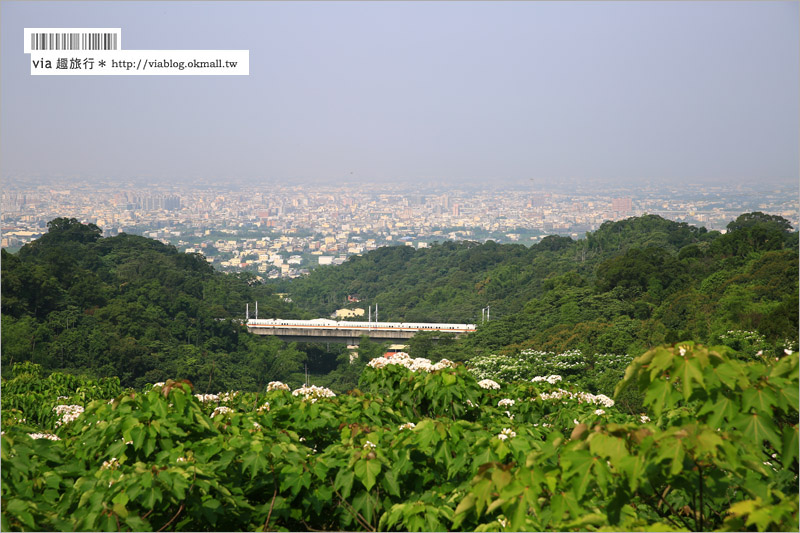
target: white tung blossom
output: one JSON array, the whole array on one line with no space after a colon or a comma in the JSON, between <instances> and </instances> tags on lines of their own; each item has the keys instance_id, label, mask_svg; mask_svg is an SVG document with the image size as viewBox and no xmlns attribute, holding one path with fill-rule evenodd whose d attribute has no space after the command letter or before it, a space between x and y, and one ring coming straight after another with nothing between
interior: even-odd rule
<instances>
[{"instance_id":1,"label":"white tung blossom","mask_svg":"<svg viewBox=\"0 0 800 533\"><path fill-rule=\"evenodd\" d=\"M399 430L401 431L405 429L413 429L415 428L415 424L413 422L409 422L399 426Z\"/></svg>"},{"instance_id":2,"label":"white tung blossom","mask_svg":"<svg viewBox=\"0 0 800 533\"><path fill-rule=\"evenodd\" d=\"M212 418L219 414L226 414L235 412L231 408L224 406L220 406L215 408L211 415Z\"/></svg>"},{"instance_id":3,"label":"white tung blossom","mask_svg":"<svg viewBox=\"0 0 800 533\"><path fill-rule=\"evenodd\" d=\"M73 421L84 412L84 408L79 405L56 405L53 409L57 414L61 416L60 420L56 421L55 428Z\"/></svg>"},{"instance_id":4,"label":"white tung blossom","mask_svg":"<svg viewBox=\"0 0 800 533\"><path fill-rule=\"evenodd\" d=\"M598 409L594 411L595 416L596 415L604 415L605 413L606 412L602 409Z\"/></svg>"},{"instance_id":5,"label":"white tung blossom","mask_svg":"<svg viewBox=\"0 0 800 533\"><path fill-rule=\"evenodd\" d=\"M53 434L47 433L30 433L29 436L34 439L45 439L55 441L61 440L59 437Z\"/></svg>"},{"instance_id":6,"label":"white tung blossom","mask_svg":"<svg viewBox=\"0 0 800 533\"><path fill-rule=\"evenodd\" d=\"M532 382L547 382L551 384L554 384L558 382L562 381L562 376L558 375L549 375L547 376L537 376L531 379Z\"/></svg>"},{"instance_id":7,"label":"white tung blossom","mask_svg":"<svg viewBox=\"0 0 800 533\"><path fill-rule=\"evenodd\" d=\"M219 395L215 394L195 394L194 396L202 403L217 402L221 401Z\"/></svg>"},{"instance_id":8,"label":"white tung blossom","mask_svg":"<svg viewBox=\"0 0 800 533\"><path fill-rule=\"evenodd\" d=\"M643 423L649 423L651 420L647 415L643 414L641 414L640 417L640 422Z\"/></svg>"},{"instance_id":9,"label":"white tung blossom","mask_svg":"<svg viewBox=\"0 0 800 533\"><path fill-rule=\"evenodd\" d=\"M479 380L478 384L481 388L486 389L492 389L497 390L501 388L499 384L496 382L490 379L484 379L480 381Z\"/></svg>"},{"instance_id":10,"label":"white tung blossom","mask_svg":"<svg viewBox=\"0 0 800 533\"><path fill-rule=\"evenodd\" d=\"M266 402L261 406L257 409L258 414L259 413L261 413L265 411L269 412L270 410L270 406L269 402Z\"/></svg>"},{"instance_id":11,"label":"white tung blossom","mask_svg":"<svg viewBox=\"0 0 800 533\"><path fill-rule=\"evenodd\" d=\"M501 399L498 403L498 407L512 407L515 403L516 402L512 399L504 398L506 399Z\"/></svg>"},{"instance_id":12,"label":"white tung blossom","mask_svg":"<svg viewBox=\"0 0 800 533\"><path fill-rule=\"evenodd\" d=\"M315 386L314 384L309 386L304 386L297 389L292 392L293 397L302 395L304 400L310 400L313 404L320 398L327 398L336 396L334 392L328 388Z\"/></svg>"},{"instance_id":13,"label":"white tung blossom","mask_svg":"<svg viewBox=\"0 0 800 533\"><path fill-rule=\"evenodd\" d=\"M445 368L457 366L454 362L444 359L434 364L429 359L423 358L412 359L406 352L398 352L388 355L372 359L367 365L375 369L380 369L390 365L397 365L402 366L414 372L418 371L431 372L441 370Z\"/></svg>"},{"instance_id":14,"label":"white tung blossom","mask_svg":"<svg viewBox=\"0 0 800 533\"><path fill-rule=\"evenodd\" d=\"M276 390L282 390L289 391L290 387L282 382L278 381L271 381L267 386L267 392L270 392Z\"/></svg>"},{"instance_id":15,"label":"white tung blossom","mask_svg":"<svg viewBox=\"0 0 800 533\"><path fill-rule=\"evenodd\" d=\"M104 461L101 467L101 470L109 469L113 470L117 469L120 465L120 464L117 458L114 457L109 460L105 461Z\"/></svg>"},{"instance_id":16,"label":"white tung blossom","mask_svg":"<svg viewBox=\"0 0 800 533\"><path fill-rule=\"evenodd\" d=\"M372 442L368 440L364 443L363 448L366 449L374 449L377 447L376 444L372 443Z\"/></svg>"},{"instance_id":17,"label":"white tung blossom","mask_svg":"<svg viewBox=\"0 0 800 533\"><path fill-rule=\"evenodd\" d=\"M516 434L512 429L508 428L503 428L499 434L496 436L501 440L505 440L509 438L512 438L516 436Z\"/></svg>"},{"instance_id":18,"label":"white tung blossom","mask_svg":"<svg viewBox=\"0 0 800 533\"><path fill-rule=\"evenodd\" d=\"M610 398L602 394L596 395L584 392L579 392L575 393L561 389L556 389L555 391L548 393L540 393L539 398L543 400L575 400L581 403L585 403L598 404L604 407L614 407L614 401Z\"/></svg>"}]
</instances>

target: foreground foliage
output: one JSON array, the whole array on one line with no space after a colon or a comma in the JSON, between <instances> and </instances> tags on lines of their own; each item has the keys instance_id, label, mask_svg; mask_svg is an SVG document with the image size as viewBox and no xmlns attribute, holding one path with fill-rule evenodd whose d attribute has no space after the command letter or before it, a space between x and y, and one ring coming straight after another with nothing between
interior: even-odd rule
<instances>
[{"instance_id":1,"label":"foreground foliage","mask_svg":"<svg viewBox=\"0 0 800 533\"><path fill-rule=\"evenodd\" d=\"M633 386L643 395L646 412L631 415L618 410L611 399L582 391L553 374L510 384L477 379L462 366L443 361L436 365L402 356L370 363L362 374L360 388L342 396L314 387L291 391L281 383L269 383L265 393L194 394L190 382L171 380L139 391L111 389L119 384L76 382L74 393L63 394L58 375L42 378L34 365L20 366L12 379L3 383L2 489L4 530L477 530L798 530L798 353L741 362L728 348L683 344L651 350L632 361L618 390ZM72 419L38 416L68 402L83 410ZM29 390L38 392L36 405L14 403Z\"/></svg>"}]
</instances>

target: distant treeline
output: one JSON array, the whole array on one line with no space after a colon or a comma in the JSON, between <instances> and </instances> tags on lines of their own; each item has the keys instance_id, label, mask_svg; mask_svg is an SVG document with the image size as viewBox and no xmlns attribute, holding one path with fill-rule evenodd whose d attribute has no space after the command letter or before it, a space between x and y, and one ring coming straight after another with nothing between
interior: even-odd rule
<instances>
[{"instance_id":1,"label":"distant treeline","mask_svg":"<svg viewBox=\"0 0 800 533\"><path fill-rule=\"evenodd\" d=\"M317 268L307 277L276 283L280 291L288 292L297 305L323 316L346 304L348 296L358 296L360 306L379 304L381 320L456 322L481 322L481 308L490 307L491 322L479 325L477 332L461 342L433 344L421 337L412 340L421 356L440 355L463 360L482 353L530 348L561 351L580 347L586 353L641 353L652 346L688 339L718 343L729 330L748 331L763 336L767 345L798 339L798 235L784 218L757 212L742 215L729 224L725 234L649 215L606 224L580 240L550 235L531 247L515 244L447 242L416 250L409 247L382 248L347 261L342 266Z\"/></svg>"},{"instance_id":2,"label":"distant treeline","mask_svg":"<svg viewBox=\"0 0 800 533\"><path fill-rule=\"evenodd\" d=\"M556 351L578 348L584 353L640 353L650 347L682 340L734 343L736 349L777 349L798 336L798 235L784 218L756 212L739 216L723 234L650 215L606 224L580 241L551 235L531 247L515 244L445 242L417 250L402 246L382 248L350 259L341 266L320 267L304 278L263 284L251 274L226 275L214 270L201 255L180 253L171 245L128 234L103 239L99 227L63 217L49 222L47 233L15 254L2 251L2 362L4 371L17 361L33 361L48 371L60 370L92 377L118 376L126 387L173 378L189 378L202 391L261 389L271 379L286 379L302 370L304 361L320 357L321 350L248 335L240 323L246 302L259 302L259 317L308 318L327 316L340 306L379 305L381 320L452 322L480 322L482 308L491 307L491 320L465 339L432 341L428 334L411 339L411 355L465 360L490 353L514 353L527 348ZM359 363L349 368L343 356L332 380L340 389L356 383ZM380 354L380 346L366 344L362 356ZM275 296L288 291L292 304ZM346 303L354 294L362 300L359 304Z\"/></svg>"}]
</instances>

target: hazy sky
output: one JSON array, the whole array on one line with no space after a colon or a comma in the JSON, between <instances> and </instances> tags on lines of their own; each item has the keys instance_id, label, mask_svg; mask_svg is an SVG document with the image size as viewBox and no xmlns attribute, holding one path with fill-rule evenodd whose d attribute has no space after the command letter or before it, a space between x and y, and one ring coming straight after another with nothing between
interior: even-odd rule
<instances>
[{"instance_id":1,"label":"hazy sky","mask_svg":"<svg viewBox=\"0 0 800 533\"><path fill-rule=\"evenodd\" d=\"M2 2L0 9L0 169L6 182L20 175L146 176L170 180L243 177L261 180L425 180L429 182L584 179L786 183L798 181L800 44L798 2L240 2ZM22 52L24 27L121 27L124 49L250 49L249 77L155 76L31 77L28 56Z\"/></svg>"}]
</instances>

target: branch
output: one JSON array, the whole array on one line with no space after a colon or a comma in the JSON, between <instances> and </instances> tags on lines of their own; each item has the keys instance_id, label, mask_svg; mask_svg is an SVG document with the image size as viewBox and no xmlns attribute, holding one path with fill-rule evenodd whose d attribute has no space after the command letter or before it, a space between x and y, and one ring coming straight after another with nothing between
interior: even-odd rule
<instances>
[{"instance_id":1,"label":"branch","mask_svg":"<svg viewBox=\"0 0 800 533\"><path fill-rule=\"evenodd\" d=\"M687 530L691 530L692 529L679 513L677 513L670 503L664 498L664 495L660 496L660 500L659 504L662 502L666 504L669 508L673 515L677 516L678 518ZM651 487L654 493L654 494L658 494L656 489L652 482L653 481L648 480Z\"/></svg>"},{"instance_id":2,"label":"branch","mask_svg":"<svg viewBox=\"0 0 800 533\"><path fill-rule=\"evenodd\" d=\"M276 485L274 492L267 517L264 526L262 527L262 531L268 531L268 526L275 501L278 493L278 489Z\"/></svg>"},{"instance_id":3,"label":"branch","mask_svg":"<svg viewBox=\"0 0 800 533\"><path fill-rule=\"evenodd\" d=\"M681 529L681 524L675 521L668 515L663 512L660 507L660 500L657 505L654 505L648 501L647 503L650 507L654 509L658 516L665 519L675 526L677 529ZM640 494L643 496L648 496L644 494Z\"/></svg>"},{"instance_id":4,"label":"branch","mask_svg":"<svg viewBox=\"0 0 800 533\"><path fill-rule=\"evenodd\" d=\"M158 530L156 531L160 532L162 531L172 523L178 516L182 511L184 508L184 502L182 502L178 510L172 518Z\"/></svg>"},{"instance_id":5,"label":"branch","mask_svg":"<svg viewBox=\"0 0 800 533\"><path fill-rule=\"evenodd\" d=\"M318 532L327 531L325 530L321 530L315 529L313 528L309 525L302 519L299 520L306 526L306 527L309 531Z\"/></svg>"},{"instance_id":6,"label":"branch","mask_svg":"<svg viewBox=\"0 0 800 533\"><path fill-rule=\"evenodd\" d=\"M351 504L344 499L340 493L336 490L334 486L333 481L331 481L331 485L334 491L348 510L356 520L360 522L367 530L374 532L375 530L363 516L357 511L353 508Z\"/></svg>"}]
</instances>

